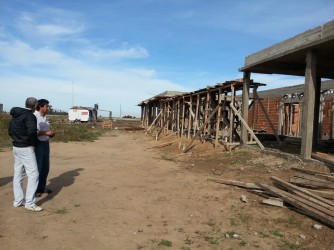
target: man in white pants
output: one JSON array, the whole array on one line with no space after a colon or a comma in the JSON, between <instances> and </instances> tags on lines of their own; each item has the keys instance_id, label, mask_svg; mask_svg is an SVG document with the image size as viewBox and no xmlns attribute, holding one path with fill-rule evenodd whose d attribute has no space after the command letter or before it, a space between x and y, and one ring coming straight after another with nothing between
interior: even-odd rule
<instances>
[{"instance_id":1,"label":"man in white pants","mask_svg":"<svg viewBox=\"0 0 334 250\"><path fill-rule=\"evenodd\" d=\"M25 201L25 209L36 212L44 210L35 204L35 193L38 185L39 175L35 154L34 146L37 144L37 127L36 118L33 113L37 102L37 98L29 97L26 101L25 108L15 107L10 110L10 114L12 117L9 127L8 132L12 139L13 144L14 164L13 191L14 189L14 207L21 207ZM27 185L25 198L24 200L23 185L23 180L26 174L27 178Z\"/></svg>"}]
</instances>

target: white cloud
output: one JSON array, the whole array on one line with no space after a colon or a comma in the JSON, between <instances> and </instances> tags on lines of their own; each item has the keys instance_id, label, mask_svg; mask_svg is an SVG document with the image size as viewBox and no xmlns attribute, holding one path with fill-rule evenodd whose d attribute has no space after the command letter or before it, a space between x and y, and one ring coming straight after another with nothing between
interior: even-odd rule
<instances>
[{"instance_id":1,"label":"white cloud","mask_svg":"<svg viewBox=\"0 0 334 250\"><path fill-rule=\"evenodd\" d=\"M7 41L0 41L0 58L9 63L13 65L32 66L38 64L45 66L50 65L59 65L70 62L72 65L75 60L66 57L61 53L57 51L47 47L42 47L35 49L29 44L23 42L19 40Z\"/></svg>"},{"instance_id":2,"label":"white cloud","mask_svg":"<svg viewBox=\"0 0 334 250\"><path fill-rule=\"evenodd\" d=\"M149 55L148 51L144 48L140 46L135 46L137 47L125 47L118 49L98 49L100 48L94 49L88 49L83 51L82 53L95 59L127 59L144 58L149 56Z\"/></svg>"},{"instance_id":3,"label":"white cloud","mask_svg":"<svg viewBox=\"0 0 334 250\"><path fill-rule=\"evenodd\" d=\"M25 37L32 39L41 43L54 43L60 40L74 38L71 36L75 36L84 32L86 27L80 19L80 17L77 13L64 10L48 8L38 9L35 13L29 12L22 12L17 19L15 23L16 26Z\"/></svg>"},{"instance_id":4,"label":"white cloud","mask_svg":"<svg viewBox=\"0 0 334 250\"><path fill-rule=\"evenodd\" d=\"M305 78L303 77L294 76L280 75L272 74L274 75L266 74L257 74L253 73L252 75L251 73L251 79L253 79L255 83L256 82L263 83L267 85L265 86L259 87L259 90L272 89L290 86L304 84Z\"/></svg>"},{"instance_id":5,"label":"white cloud","mask_svg":"<svg viewBox=\"0 0 334 250\"><path fill-rule=\"evenodd\" d=\"M42 36L50 36L54 37L57 36L61 36L79 33L82 32L83 28L82 26L78 26L70 27L61 25L49 24L43 24L41 25L36 25L35 31Z\"/></svg>"}]
</instances>

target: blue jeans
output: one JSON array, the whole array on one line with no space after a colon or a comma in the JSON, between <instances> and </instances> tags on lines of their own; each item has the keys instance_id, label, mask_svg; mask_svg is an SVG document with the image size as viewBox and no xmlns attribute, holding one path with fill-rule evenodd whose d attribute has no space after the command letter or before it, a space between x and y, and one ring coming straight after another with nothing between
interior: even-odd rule
<instances>
[{"instance_id":1,"label":"blue jeans","mask_svg":"<svg viewBox=\"0 0 334 250\"><path fill-rule=\"evenodd\" d=\"M44 191L46 187L47 178L49 173L50 165L50 150L49 141L39 141L36 147L35 146L35 151L38 168L39 174L39 181L37 189L37 192L44 192Z\"/></svg>"}]
</instances>

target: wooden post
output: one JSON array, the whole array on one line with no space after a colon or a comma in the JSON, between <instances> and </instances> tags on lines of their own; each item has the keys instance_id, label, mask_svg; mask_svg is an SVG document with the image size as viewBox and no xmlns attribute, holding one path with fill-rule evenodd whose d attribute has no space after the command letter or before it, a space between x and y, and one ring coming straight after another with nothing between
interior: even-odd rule
<instances>
[{"instance_id":1,"label":"wooden post","mask_svg":"<svg viewBox=\"0 0 334 250\"><path fill-rule=\"evenodd\" d=\"M313 140L313 145L312 149L315 150L317 143L318 138L321 139L321 126L319 126L319 123L322 122L323 115L322 117L323 110L319 107L322 107L320 102L321 100L321 78L316 78L315 81L316 81L315 90L314 118ZM318 113L322 112L321 113L321 114Z\"/></svg>"},{"instance_id":2,"label":"wooden post","mask_svg":"<svg viewBox=\"0 0 334 250\"><path fill-rule=\"evenodd\" d=\"M284 117L283 119L284 109L284 97L281 97L279 100L278 122L278 133L281 135L283 135L283 121Z\"/></svg>"},{"instance_id":3,"label":"wooden post","mask_svg":"<svg viewBox=\"0 0 334 250\"><path fill-rule=\"evenodd\" d=\"M196 111L194 121L195 119L196 124L194 131L193 136L195 135L198 128L199 128L198 123L199 125L199 117L200 101L200 96L201 95L197 94L196 107Z\"/></svg>"},{"instance_id":4,"label":"wooden post","mask_svg":"<svg viewBox=\"0 0 334 250\"><path fill-rule=\"evenodd\" d=\"M324 130L323 128L324 124L324 108L326 104L325 103L325 98L324 94L321 94L320 96L319 119L318 133L318 138L321 139L322 139ZM320 93L320 90L319 91Z\"/></svg>"},{"instance_id":5,"label":"wooden post","mask_svg":"<svg viewBox=\"0 0 334 250\"><path fill-rule=\"evenodd\" d=\"M247 129L245 125L246 124L247 126L248 120L248 111L249 93L250 77L251 73L247 71L245 73L244 71L243 81L242 100L242 117L246 123L243 123L241 127L241 144L245 145L248 141L248 136Z\"/></svg>"},{"instance_id":6,"label":"wooden post","mask_svg":"<svg viewBox=\"0 0 334 250\"><path fill-rule=\"evenodd\" d=\"M219 107L217 112L216 119L216 125L215 142L215 147L219 146L218 145L218 140L220 129L221 113L221 105L219 105L220 104L222 100L221 101L222 96L222 92L221 88L219 88L218 93L218 103Z\"/></svg>"},{"instance_id":7,"label":"wooden post","mask_svg":"<svg viewBox=\"0 0 334 250\"><path fill-rule=\"evenodd\" d=\"M190 95L189 108L188 123L188 131L187 136L188 140L190 137L190 133L191 129L192 125L191 127L192 121L192 117L190 111L191 109L192 111L192 95Z\"/></svg>"},{"instance_id":8,"label":"wooden post","mask_svg":"<svg viewBox=\"0 0 334 250\"><path fill-rule=\"evenodd\" d=\"M229 116L230 121L229 128L229 142L232 143L233 141L233 135L234 127L235 115L233 109L229 108L229 112L230 118ZM234 85L231 85L231 98L230 105L233 105L234 107L235 99L235 90Z\"/></svg>"},{"instance_id":9,"label":"wooden post","mask_svg":"<svg viewBox=\"0 0 334 250\"><path fill-rule=\"evenodd\" d=\"M181 132L181 137L183 137L184 130L185 116L185 99L183 95L182 108L182 116L181 125L182 123L181 127L182 125Z\"/></svg>"},{"instance_id":10,"label":"wooden post","mask_svg":"<svg viewBox=\"0 0 334 250\"><path fill-rule=\"evenodd\" d=\"M180 97L178 97L177 104L177 111L178 109L177 116L177 127L176 132L177 130L177 136L180 137L180 116L181 112L180 101Z\"/></svg>"},{"instance_id":11,"label":"wooden post","mask_svg":"<svg viewBox=\"0 0 334 250\"><path fill-rule=\"evenodd\" d=\"M315 99L315 93L317 80L316 79L316 54L312 51L308 51L306 55L306 59L305 82L304 100L303 117L302 138L301 153L301 157L304 159L311 159L313 140L314 115Z\"/></svg>"},{"instance_id":12,"label":"wooden post","mask_svg":"<svg viewBox=\"0 0 334 250\"><path fill-rule=\"evenodd\" d=\"M207 91L205 106L205 114L204 123L208 124L207 120L209 115L209 102L210 96L208 88ZM207 130L206 125L203 130L203 138L204 142L206 140L206 136Z\"/></svg>"},{"instance_id":13,"label":"wooden post","mask_svg":"<svg viewBox=\"0 0 334 250\"><path fill-rule=\"evenodd\" d=\"M289 107L289 134L287 135L291 136L293 135L292 132L293 115L294 111L294 106L293 102L294 94L291 94L291 97Z\"/></svg>"},{"instance_id":14,"label":"wooden post","mask_svg":"<svg viewBox=\"0 0 334 250\"><path fill-rule=\"evenodd\" d=\"M298 132L297 136L300 137L301 137L302 130L301 127L302 129L303 118L302 120L303 114L303 107L302 103L303 101L302 99L303 97L300 93L299 96L299 106L298 104L299 109L298 118L299 116L298 123Z\"/></svg>"}]
</instances>

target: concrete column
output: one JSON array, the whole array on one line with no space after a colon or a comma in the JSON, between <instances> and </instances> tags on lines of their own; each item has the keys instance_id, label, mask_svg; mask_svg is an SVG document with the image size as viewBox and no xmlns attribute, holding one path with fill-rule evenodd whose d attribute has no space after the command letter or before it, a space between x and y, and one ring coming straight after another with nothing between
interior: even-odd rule
<instances>
[{"instance_id":1,"label":"concrete column","mask_svg":"<svg viewBox=\"0 0 334 250\"><path fill-rule=\"evenodd\" d=\"M317 82L316 75L316 56L314 51L308 51L306 55L305 85L304 90L303 115L302 134L301 157L304 159L311 159L312 148L313 142L314 115L315 102L316 82Z\"/></svg>"},{"instance_id":2,"label":"concrete column","mask_svg":"<svg viewBox=\"0 0 334 250\"><path fill-rule=\"evenodd\" d=\"M243 77L243 81L242 100L242 117L248 124L248 111L249 97L249 93L250 77L251 73L247 71L245 71ZM241 126L241 144L244 145L248 142L248 134L247 129L242 123Z\"/></svg>"}]
</instances>

